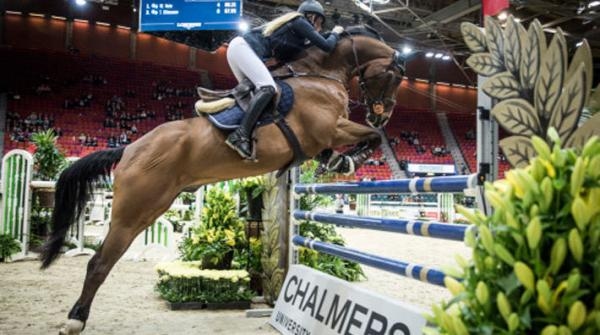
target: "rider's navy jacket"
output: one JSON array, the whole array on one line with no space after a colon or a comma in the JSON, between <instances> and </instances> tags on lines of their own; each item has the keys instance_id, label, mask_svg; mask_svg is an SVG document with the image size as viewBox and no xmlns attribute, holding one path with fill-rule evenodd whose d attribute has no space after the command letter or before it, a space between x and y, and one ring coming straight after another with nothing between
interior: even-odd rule
<instances>
[{"instance_id":1,"label":"rider's navy jacket","mask_svg":"<svg viewBox=\"0 0 600 335\"><path fill-rule=\"evenodd\" d=\"M309 46L314 45L326 52L330 52L334 49L339 37L334 32L325 38L317 32L308 20L303 16L299 16L286 23L275 31L269 36L263 36L262 29L256 28L243 35L243 37L259 57L264 60L273 57L279 61L284 62L291 60ZM311 44L306 43L307 39Z\"/></svg>"}]
</instances>

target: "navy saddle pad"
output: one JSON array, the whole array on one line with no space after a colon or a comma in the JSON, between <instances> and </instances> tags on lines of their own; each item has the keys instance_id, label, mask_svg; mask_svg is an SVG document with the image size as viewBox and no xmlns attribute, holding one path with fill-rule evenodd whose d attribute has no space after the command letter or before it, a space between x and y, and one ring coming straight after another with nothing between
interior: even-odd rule
<instances>
[{"instance_id":1,"label":"navy saddle pad","mask_svg":"<svg viewBox=\"0 0 600 335\"><path fill-rule=\"evenodd\" d=\"M208 114L207 116L211 123L221 130L233 130L239 127L245 112L236 104L234 106L217 113ZM276 81L276 82L280 89L281 95L277 108L278 111L281 117L285 117L292 108L294 100L294 93L291 87L283 81ZM269 112L264 112L260 118L256 126L262 126L273 122L273 114Z\"/></svg>"}]
</instances>

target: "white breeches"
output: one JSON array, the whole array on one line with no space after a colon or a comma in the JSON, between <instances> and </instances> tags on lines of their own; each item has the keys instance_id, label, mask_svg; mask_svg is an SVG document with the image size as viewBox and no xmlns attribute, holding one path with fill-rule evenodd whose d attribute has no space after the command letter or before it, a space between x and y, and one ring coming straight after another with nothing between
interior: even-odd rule
<instances>
[{"instance_id":1,"label":"white breeches","mask_svg":"<svg viewBox=\"0 0 600 335\"><path fill-rule=\"evenodd\" d=\"M238 36L233 39L229 44L227 51L227 59L230 67L238 82L240 82L244 79L247 78L258 88L266 86L272 86L277 92L277 87L274 80L266 66L242 37Z\"/></svg>"}]
</instances>

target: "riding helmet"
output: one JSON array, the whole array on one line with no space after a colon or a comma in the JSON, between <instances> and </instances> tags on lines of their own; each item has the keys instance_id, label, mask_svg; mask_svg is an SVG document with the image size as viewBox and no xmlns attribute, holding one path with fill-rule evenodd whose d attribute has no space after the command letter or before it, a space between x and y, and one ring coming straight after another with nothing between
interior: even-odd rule
<instances>
[{"instance_id":1,"label":"riding helmet","mask_svg":"<svg viewBox=\"0 0 600 335\"><path fill-rule=\"evenodd\" d=\"M307 0L303 2L302 2L298 8L298 12L305 15L308 13L314 13L320 15L325 21L325 14L323 6L317 1L315 0Z\"/></svg>"}]
</instances>

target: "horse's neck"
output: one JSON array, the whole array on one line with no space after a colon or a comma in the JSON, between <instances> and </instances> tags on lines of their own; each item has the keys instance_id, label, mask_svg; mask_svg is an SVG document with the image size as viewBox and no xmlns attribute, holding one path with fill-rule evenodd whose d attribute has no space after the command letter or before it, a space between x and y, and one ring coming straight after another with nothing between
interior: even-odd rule
<instances>
[{"instance_id":1,"label":"horse's neck","mask_svg":"<svg viewBox=\"0 0 600 335\"><path fill-rule=\"evenodd\" d=\"M309 50L307 56L296 61L291 64L294 71L304 73L326 77L333 78L346 84L349 80L347 74L349 65L345 62L331 61L332 57L324 52L314 47Z\"/></svg>"},{"instance_id":2,"label":"horse's neck","mask_svg":"<svg viewBox=\"0 0 600 335\"><path fill-rule=\"evenodd\" d=\"M349 83L352 77L356 75L357 66L363 65L374 59L390 57L393 51L391 48L377 40L363 36L355 36L351 38L345 38L340 41L334 52L330 54L321 51L315 47L309 50L307 57L300 59L292 64L294 68L304 72L313 73L317 73L324 76L335 78L345 83Z\"/></svg>"},{"instance_id":3,"label":"horse's neck","mask_svg":"<svg viewBox=\"0 0 600 335\"><path fill-rule=\"evenodd\" d=\"M343 39L336 50L336 54L339 54L339 58L343 59L350 64L351 70L355 70L357 66L361 66L375 59L386 58L392 57L393 49L382 42L373 38L362 36L354 36L352 37Z\"/></svg>"}]
</instances>

